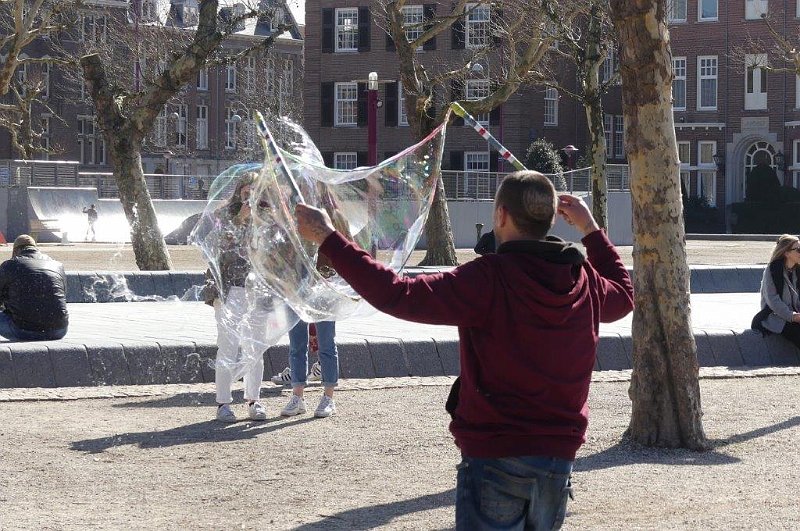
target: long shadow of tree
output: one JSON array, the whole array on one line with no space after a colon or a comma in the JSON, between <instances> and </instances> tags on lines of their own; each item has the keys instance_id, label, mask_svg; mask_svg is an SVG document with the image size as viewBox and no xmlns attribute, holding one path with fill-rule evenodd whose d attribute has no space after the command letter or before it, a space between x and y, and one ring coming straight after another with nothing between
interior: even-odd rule
<instances>
[{"instance_id":1,"label":"long shadow of tree","mask_svg":"<svg viewBox=\"0 0 800 531\"><path fill-rule=\"evenodd\" d=\"M225 442L252 439L259 435L317 420L311 417L287 421L275 419L264 422L240 422L228 425L222 425L216 420L205 421L160 431L134 432L93 439L71 442L70 449L90 453L101 453L110 448L126 445L134 445L144 449L161 448L189 444L212 442Z\"/></svg>"},{"instance_id":2,"label":"long shadow of tree","mask_svg":"<svg viewBox=\"0 0 800 531\"><path fill-rule=\"evenodd\" d=\"M724 439L710 440L712 449L705 452L699 452L682 449L652 448L635 444L625 437L613 446L595 454L575 459L574 471L585 471L605 469L632 464L699 465L718 465L735 463L741 460L718 450L727 446L747 441L800 425L800 415L778 423L741 434L736 434Z\"/></svg>"},{"instance_id":3,"label":"long shadow of tree","mask_svg":"<svg viewBox=\"0 0 800 531\"><path fill-rule=\"evenodd\" d=\"M339 529L358 530L373 529L390 523L400 515L409 514L454 505L455 501L455 488L438 493L425 495L417 498L352 509L331 515L326 515L324 520L295 527L294 531L305 531ZM453 524L438 527L438 529L453 529ZM429 529L435 529L432 525Z\"/></svg>"}]
</instances>

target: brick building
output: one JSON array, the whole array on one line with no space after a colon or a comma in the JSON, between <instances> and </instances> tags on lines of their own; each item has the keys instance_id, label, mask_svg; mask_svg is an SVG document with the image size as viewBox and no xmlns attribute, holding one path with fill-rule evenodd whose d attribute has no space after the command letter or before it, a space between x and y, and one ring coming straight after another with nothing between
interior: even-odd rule
<instances>
[{"instance_id":1,"label":"brick building","mask_svg":"<svg viewBox=\"0 0 800 531\"><path fill-rule=\"evenodd\" d=\"M290 115L300 119L303 58L303 39L301 29L283 0L261 2L264 7L275 7L274 16L241 24L233 37L226 42L225 53L234 54L260 41L271 33L273 25L282 21L292 25L292 31L283 34L269 51L226 66L215 66L203 69L192 83L168 103L154 125L153 132L143 148L144 173L170 173L182 175L215 175L235 161L259 159L251 111ZM52 113L37 105L33 110L34 121L42 128L44 147L54 148L54 153L38 158L79 161L81 172L111 172L104 141L94 116L94 109L84 85L74 74L58 66L32 64L17 70L17 84L22 87L29 82L43 82L45 89L43 96ZM76 56L93 46L121 46L117 28L127 25L129 30L139 19L142 47L140 57L131 57L124 67L130 70L130 84L136 83L135 78L151 75L163 62L151 52L158 53L158 43L147 43L150 28L160 28L163 39L166 31L190 33L198 19L198 0L87 0L80 14L80 25L58 38L62 47ZM31 57L42 57L53 54L51 40L37 40L26 52ZM231 17L244 12L244 5L231 0L222 0L220 17ZM6 132L0 130L0 159L15 158Z\"/></svg>"}]
</instances>

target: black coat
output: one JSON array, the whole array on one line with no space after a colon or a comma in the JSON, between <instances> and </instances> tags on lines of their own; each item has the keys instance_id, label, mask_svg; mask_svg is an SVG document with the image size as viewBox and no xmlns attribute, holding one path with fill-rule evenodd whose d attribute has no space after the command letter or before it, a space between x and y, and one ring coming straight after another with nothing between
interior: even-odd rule
<instances>
[{"instance_id":1,"label":"black coat","mask_svg":"<svg viewBox=\"0 0 800 531\"><path fill-rule=\"evenodd\" d=\"M66 328L68 324L68 314L66 300L66 277L63 265L31 247L22 250L18 256L4 262L0 266L0 302L4 307L4 311L10 315L15 325L23 330L42 332Z\"/></svg>"}]
</instances>

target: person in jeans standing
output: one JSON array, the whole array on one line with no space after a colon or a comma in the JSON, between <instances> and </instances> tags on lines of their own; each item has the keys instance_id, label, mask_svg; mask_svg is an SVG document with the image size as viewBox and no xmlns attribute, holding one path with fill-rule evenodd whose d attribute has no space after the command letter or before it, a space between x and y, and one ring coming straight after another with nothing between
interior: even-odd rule
<instances>
[{"instance_id":1,"label":"person in jeans standing","mask_svg":"<svg viewBox=\"0 0 800 531\"><path fill-rule=\"evenodd\" d=\"M290 400L280 413L284 417L295 416L306 412L307 408L304 398L304 390L307 384L308 375L308 347L309 343L308 324L301 320L289 331L289 357L292 391ZM315 417L322 418L330 416L336 412L336 407L333 398L335 388L338 383L339 371L337 347L335 341L335 321L323 321L315 323L317 333L319 361L321 368L321 378L324 391L314 414Z\"/></svg>"},{"instance_id":2,"label":"person in jeans standing","mask_svg":"<svg viewBox=\"0 0 800 531\"><path fill-rule=\"evenodd\" d=\"M619 255L582 200L569 194L557 197L552 183L539 172L523 171L506 176L496 193L493 218L497 250L447 272L401 278L337 232L324 211L297 204L298 230L303 237L320 244L319 252L327 256L338 273L376 309L400 318L423 323L459 326L461 375L454 385L447 405L452 417L450 429L463 456L457 472L456 529L557 529L562 525L571 488L569 479L576 452L583 443L588 422L588 392L599 339L599 323L616 321L633 309L633 286ZM581 232L588 259L575 245L548 235L557 213Z\"/></svg>"}]
</instances>

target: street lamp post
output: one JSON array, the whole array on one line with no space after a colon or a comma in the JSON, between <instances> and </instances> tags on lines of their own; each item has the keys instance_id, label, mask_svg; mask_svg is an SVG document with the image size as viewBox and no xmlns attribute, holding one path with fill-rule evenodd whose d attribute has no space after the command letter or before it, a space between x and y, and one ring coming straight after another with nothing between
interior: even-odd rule
<instances>
[{"instance_id":1,"label":"street lamp post","mask_svg":"<svg viewBox=\"0 0 800 531\"><path fill-rule=\"evenodd\" d=\"M368 124L368 165L373 166L377 165L377 119L378 97L378 76L376 72L370 72L368 78L368 114L367 118Z\"/></svg>"}]
</instances>

